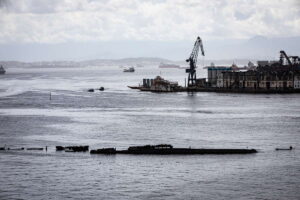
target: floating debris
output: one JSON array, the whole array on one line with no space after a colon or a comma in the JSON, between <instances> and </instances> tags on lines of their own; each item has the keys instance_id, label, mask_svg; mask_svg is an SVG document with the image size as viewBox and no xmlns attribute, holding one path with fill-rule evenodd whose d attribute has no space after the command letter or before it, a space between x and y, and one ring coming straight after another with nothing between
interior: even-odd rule
<instances>
[{"instance_id":1,"label":"floating debris","mask_svg":"<svg viewBox=\"0 0 300 200\"><path fill-rule=\"evenodd\" d=\"M60 146L56 146L56 151L61 151L65 150L65 152L80 152L89 151L89 146L65 146L67 147Z\"/></svg>"},{"instance_id":2,"label":"floating debris","mask_svg":"<svg viewBox=\"0 0 300 200\"><path fill-rule=\"evenodd\" d=\"M44 148L28 148L25 150L44 150Z\"/></svg>"},{"instance_id":3,"label":"floating debris","mask_svg":"<svg viewBox=\"0 0 300 200\"><path fill-rule=\"evenodd\" d=\"M56 151L60 151L65 150L65 147L61 146L56 146Z\"/></svg>"},{"instance_id":4,"label":"floating debris","mask_svg":"<svg viewBox=\"0 0 300 200\"><path fill-rule=\"evenodd\" d=\"M291 146L288 148L277 148L275 149L276 151L281 150L292 150L294 148Z\"/></svg>"},{"instance_id":5,"label":"floating debris","mask_svg":"<svg viewBox=\"0 0 300 200\"><path fill-rule=\"evenodd\" d=\"M90 153L93 154L116 154L116 149L114 148L101 148L103 149L91 150Z\"/></svg>"},{"instance_id":6,"label":"floating debris","mask_svg":"<svg viewBox=\"0 0 300 200\"><path fill-rule=\"evenodd\" d=\"M66 152L82 152L89 151L89 146L66 146L65 149Z\"/></svg>"},{"instance_id":7,"label":"floating debris","mask_svg":"<svg viewBox=\"0 0 300 200\"><path fill-rule=\"evenodd\" d=\"M100 87L99 90L100 91L104 91L104 87Z\"/></svg>"},{"instance_id":8,"label":"floating debris","mask_svg":"<svg viewBox=\"0 0 300 200\"><path fill-rule=\"evenodd\" d=\"M26 149L23 147L21 148L8 148L7 150L19 151L24 150Z\"/></svg>"}]
</instances>

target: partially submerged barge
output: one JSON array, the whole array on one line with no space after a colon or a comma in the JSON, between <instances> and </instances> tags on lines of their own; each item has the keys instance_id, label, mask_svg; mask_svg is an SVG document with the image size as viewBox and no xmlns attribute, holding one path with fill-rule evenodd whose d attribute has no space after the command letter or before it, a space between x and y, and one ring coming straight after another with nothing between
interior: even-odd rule
<instances>
[{"instance_id":1,"label":"partially submerged barge","mask_svg":"<svg viewBox=\"0 0 300 200\"><path fill-rule=\"evenodd\" d=\"M60 146L56 146L56 151L62 151L64 150L66 152L84 152L89 151L89 146L65 146L67 147Z\"/></svg>"},{"instance_id":2,"label":"partially submerged barge","mask_svg":"<svg viewBox=\"0 0 300 200\"><path fill-rule=\"evenodd\" d=\"M105 148L101 149L93 150L90 151L91 154L132 154L139 155L143 154L154 155L192 155L199 154L197 155L212 154L248 154L257 153L257 150L253 149L206 149L178 148L174 148L172 145L168 144L161 144L160 145L156 145L134 146L130 147L126 150L117 150L114 148Z\"/></svg>"}]
</instances>

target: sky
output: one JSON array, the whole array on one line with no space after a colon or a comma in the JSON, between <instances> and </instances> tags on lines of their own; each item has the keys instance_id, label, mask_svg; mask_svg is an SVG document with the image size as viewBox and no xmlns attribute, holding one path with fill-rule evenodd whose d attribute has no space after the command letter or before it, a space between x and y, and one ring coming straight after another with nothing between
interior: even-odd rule
<instances>
[{"instance_id":1,"label":"sky","mask_svg":"<svg viewBox=\"0 0 300 200\"><path fill-rule=\"evenodd\" d=\"M240 49L244 47L250 49L248 42L265 40L269 49L271 44L284 40L292 42L283 46L293 53L300 53L300 49L296 47L289 48L300 36L300 0L212 0L208 1L194 0L67 0L0 0L0 60L22 60L26 61L47 60L76 60L131 57L163 57L176 60L187 57L197 36L202 38L208 58L219 59L230 57L247 57L238 51L234 53L234 48ZM280 49L273 50L267 50L266 57L271 56ZM253 54L249 49L249 56L262 56ZM227 55L225 51L232 52Z\"/></svg>"}]
</instances>

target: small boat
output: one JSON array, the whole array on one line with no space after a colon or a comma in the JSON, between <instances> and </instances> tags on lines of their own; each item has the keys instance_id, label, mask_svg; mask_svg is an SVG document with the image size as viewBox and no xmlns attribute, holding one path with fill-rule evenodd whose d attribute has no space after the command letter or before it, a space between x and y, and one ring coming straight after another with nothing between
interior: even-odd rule
<instances>
[{"instance_id":1,"label":"small boat","mask_svg":"<svg viewBox=\"0 0 300 200\"><path fill-rule=\"evenodd\" d=\"M141 89L143 87L139 86L126 86L132 89Z\"/></svg>"},{"instance_id":2,"label":"small boat","mask_svg":"<svg viewBox=\"0 0 300 200\"><path fill-rule=\"evenodd\" d=\"M123 72L135 72L135 71L134 67L129 67L131 68L125 69L124 68Z\"/></svg>"},{"instance_id":3,"label":"small boat","mask_svg":"<svg viewBox=\"0 0 300 200\"><path fill-rule=\"evenodd\" d=\"M88 92L94 92L94 89L90 88L92 89L88 89Z\"/></svg>"},{"instance_id":4,"label":"small boat","mask_svg":"<svg viewBox=\"0 0 300 200\"><path fill-rule=\"evenodd\" d=\"M6 71L1 64L0 69L0 74L5 74L6 72Z\"/></svg>"}]
</instances>

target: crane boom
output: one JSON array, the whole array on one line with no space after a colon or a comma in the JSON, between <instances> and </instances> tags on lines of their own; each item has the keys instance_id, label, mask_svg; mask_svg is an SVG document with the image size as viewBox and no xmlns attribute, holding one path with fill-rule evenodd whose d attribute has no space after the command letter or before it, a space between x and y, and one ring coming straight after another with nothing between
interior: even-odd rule
<instances>
[{"instance_id":1,"label":"crane boom","mask_svg":"<svg viewBox=\"0 0 300 200\"><path fill-rule=\"evenodd\" d=\"M293 65L289 58L285 52L286 51L281 50L280 53L280 62L283 66L284 62L283 64L284 57L285 58L290 66L292 66Z\"/></svg>"},{"instance_id":2,"label":"crane boom","mask_svg":"<svg viewBox=\"0 0 300 200\"><path fill-rule=\"evenodd\" d=\"M204 50L201 38L198 36L195 42L194 47L190 56L186 61L187 62L189 62L190 68L186 70L186 73L189 73L188 80L188 87L191 86L195 86L196 82L196 67L199 49L200 47L202 56L205 56Z\"/></svg>"}]
</instances>

